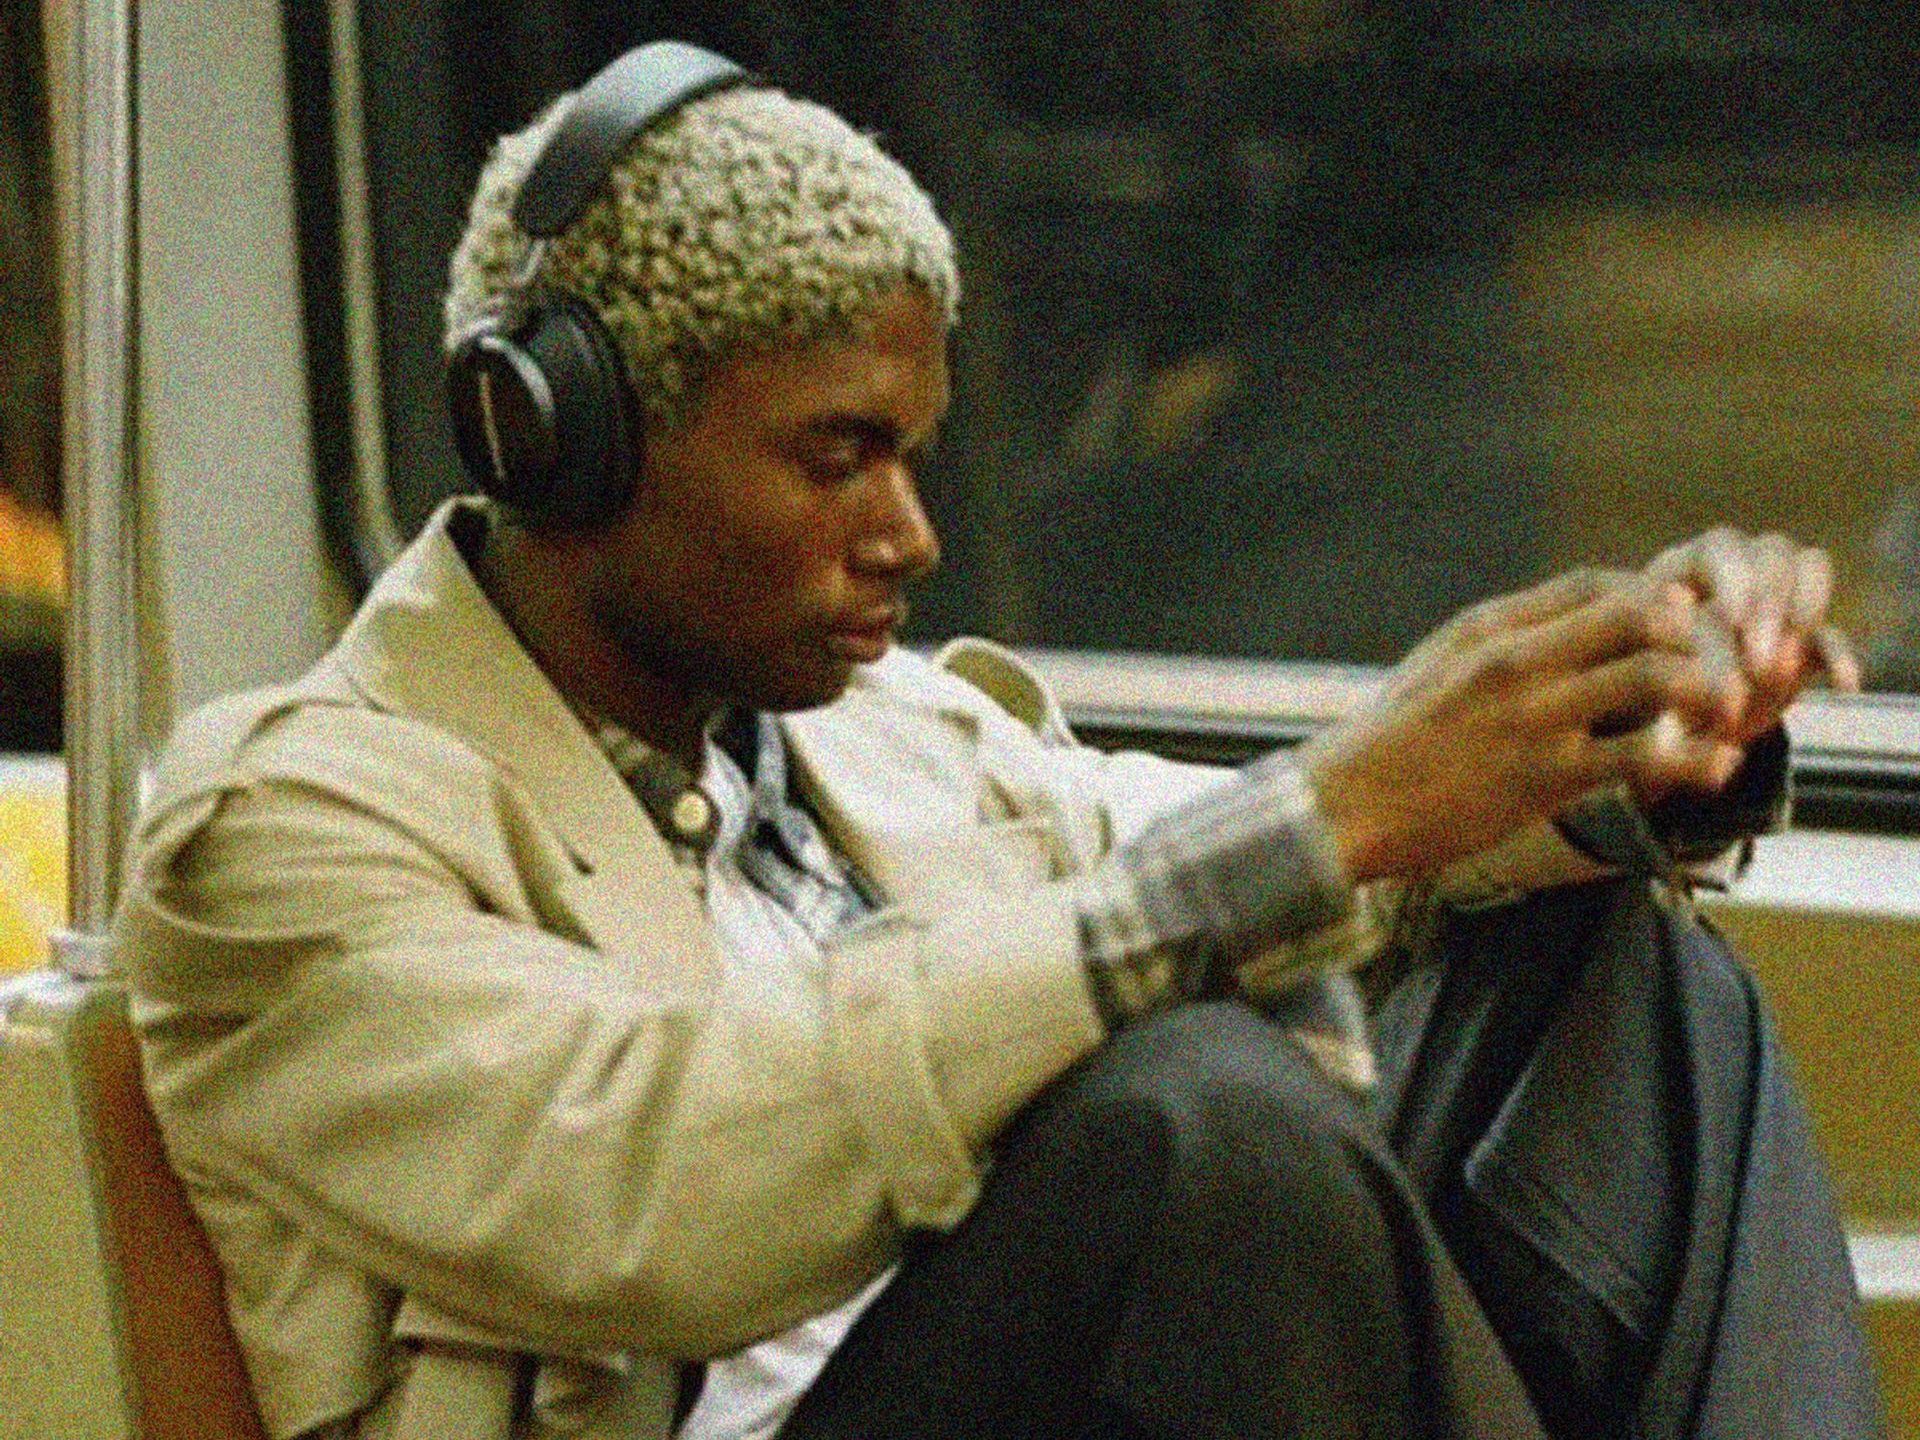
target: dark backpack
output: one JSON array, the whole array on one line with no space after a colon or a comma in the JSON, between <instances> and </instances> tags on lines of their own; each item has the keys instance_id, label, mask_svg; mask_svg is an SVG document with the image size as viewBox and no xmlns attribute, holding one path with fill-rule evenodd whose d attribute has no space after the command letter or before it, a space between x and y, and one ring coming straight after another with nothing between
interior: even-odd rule
<instances>
[{"instance_id":1,"label":"dark backpack","mask_svg":"<svg viewBox=\"0 0 1920 1440\"><path fill-rule=\"evenodd\" d=\"M1628 879L1560 890L1450 920L1431 961L1402 978L1381 1010L1384 1124L1556 1440L1851 1440L1884 1435L1882 1409L1836 1206L1774 1028L1751 978L1719 934L1646 880Z\"/></svg>"}]
</instances>

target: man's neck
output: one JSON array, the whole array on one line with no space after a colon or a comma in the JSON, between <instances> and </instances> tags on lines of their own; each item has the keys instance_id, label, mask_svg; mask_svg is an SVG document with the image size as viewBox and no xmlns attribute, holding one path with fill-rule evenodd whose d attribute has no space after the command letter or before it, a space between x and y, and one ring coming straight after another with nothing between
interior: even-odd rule
<instances>
[{"instance_id":1,"label":"man's neck","mask_svg":"<svg viewBox=\"0 0 1920 1440\"><path fill-rule=\"evenodd\" d=\"M606 634L592 612L585 584L553 585L548 577L578 569L556 561L555 553L564 543L530 534L498 520L461 549L479 585L550 682L580 716L612 721L649 746L676 757L696 773L702 761L708 724L722 707L717 699L696 695L635 665Z\"/></svg>"}]
</instances>

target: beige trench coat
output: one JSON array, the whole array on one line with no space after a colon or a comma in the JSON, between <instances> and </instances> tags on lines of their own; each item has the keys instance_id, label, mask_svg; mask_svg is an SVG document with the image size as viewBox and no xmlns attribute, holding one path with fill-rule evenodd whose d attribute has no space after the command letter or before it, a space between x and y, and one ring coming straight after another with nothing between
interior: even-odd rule
<instances>
[{"instance_id":1,"label":"beige trench coat","mask_svg":"<svg viewBox=\"0 0 1920 1440\"><path fill-rule=\"evenodd\" d=\"M975 1198L980 1148L1031 1095L1101 1040L1077 958L1075 915L1059 879L1085 867L1151 814L1213 782L1209 772L1071 747L1053 700L1014 659L978 643L949 652L944 668L899 653L863 670L836 704L785 721L798 773L835 840L892 903L884 917L806 972L720 955L696 894L597 745L492 610L449 537L449 506L385 576L335 650L299 682L212 704L181 725L147 809L115 937L168 1150L228 1271L232 1314L269 1430L279 1438L352 1415L367 1437L666 1436L677 1360L723 1353L846 1300L892 1260L902 1226L953 1224ZM1361 959L1364 939L1342 932L1314 943Z\"/></svg>"}]
</instances>

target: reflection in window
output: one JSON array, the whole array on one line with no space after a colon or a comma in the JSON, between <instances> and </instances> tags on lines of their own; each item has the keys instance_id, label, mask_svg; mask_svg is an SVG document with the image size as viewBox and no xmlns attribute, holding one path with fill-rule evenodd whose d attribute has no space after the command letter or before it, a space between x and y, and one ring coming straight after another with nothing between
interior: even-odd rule
<instances>
[{"instance_id":1,"label":"reflection in window","mask_svg":"<svg viewBox=\"0 0 1920 1440\"><path fill-rule=\"evenodd\" d=\"M1920 424L1920 122L1907 102L1915 54L1907 0L1839 7L1803 0L1470 0L1407 7L1364 0L913 0L889 8L830 3L629 7L602 0L484 0L442 39L378 5L360 8L395 508L409 527L458 479L438 411L437 292L471 179L489 140L629 44L670 32L717 46L874 127L933 190L959 234L970 288L958 343L955 415L926 483L950 561L920 607L924 637L972 629L1027 643L1292 658L1388 661L1460 603L1582 560L1635 561L1711 522L1789 529L1835 550L1842 616L1865 641L1879 685L1920 689Z\"/></svg>"},{"instance_id":2,"label":"reflection in window","mask_svg":"<svg viewBox=\"0 0 1920 1440\"><path fill-rule=\"evenodd\" d=\"M64 554L57 518L59 491L59 333L54 266L54 224L40 7L29 0L0 0L0 751L59 749L60 737L59 614L65 591Z\"/></svg>"},{"instance_id":3,"label":"reflection in window","mask_svg":"<svg viewBox=\"0 0 1920 1440\"><path fill-rule=\"evenodd\" d=\"M1920 689L1920 536L1914 530L1914 486L1920 472L1920 204L1903 197L1829 198L1541 212L1520 233L1514 261L1544 405L1536 420L1547 440L1555 483L1552 504L1568 560L1610 545L1623 554L1645 553L1672 533L1727 520L1755 529L1777 527L1829 547L1843 579L1836 618L1865 640L1875 680L1883 688Z\"/></svg>"}]
</instances>

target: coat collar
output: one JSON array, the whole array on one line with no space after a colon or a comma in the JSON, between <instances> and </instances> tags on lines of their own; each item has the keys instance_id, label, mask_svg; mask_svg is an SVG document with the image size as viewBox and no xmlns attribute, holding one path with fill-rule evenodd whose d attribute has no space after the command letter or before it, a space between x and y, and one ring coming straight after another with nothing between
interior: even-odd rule
<instances>
[{"instance_id":1,"label":"coat collar","mask_svg":"<svg viewBox=\"0 0 1920 1440\"><path fill-rule=\"evenodd\" d=\"M923 661L896 650L877 664L860 667L844 696L829 706L780 718L799 783L833 842L886 900L912 904L947 888L953 866L944 863L948 848L967 845L977 833L982 811L978 718Z\"/></svg>"},{"instance_id":2,"label":"coat collar","mask_svg":"<svg viewBox=\"0 0 1920 1440\"><path fill-rule=\"evenodd\" d=\"M333 654L350 685L375 707L427 721L460 737L510 774L563 836L587 876L622 875L632 904L698 905L673 873L669 850L588 729L533 660L476 581L454 536L485 521L476 501L447 501L376 584ZM963 832L979 819L978 720L957 682L913 657L898 653L857 671L846 695L829 706L781 718L801 783L838 846L888 894L902 897L919 888L913 880L930 838Z\"/></svg>"},{"instance_id":3,"label":"coat collar","mask_svg":"<svg viewBox=\"0 0 1920 1440\"><path fill-rule=\"evenodd\" d=\"M335 650L335 658L352 686L375 707L408 715L447 730L482 752L513 777L563 836L586 872L644 861L670 864L670 856L635 799L580 719L536 664L476 581L453 535L484 522L476 501L447 501L379 580Z\"/></svg>"}]
</instances>

